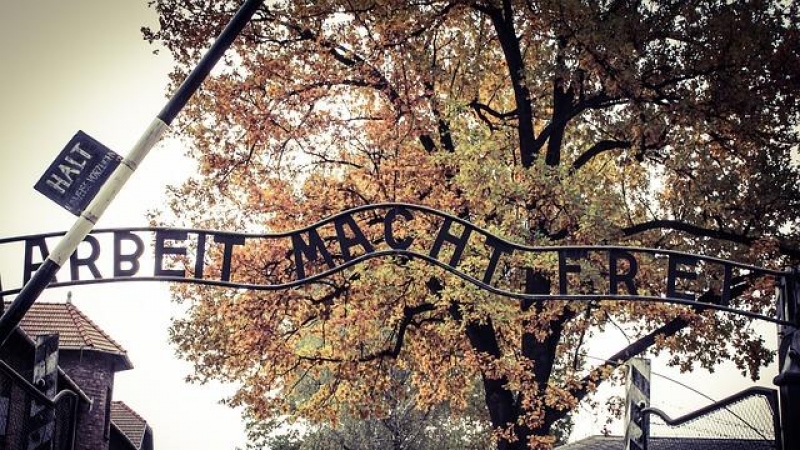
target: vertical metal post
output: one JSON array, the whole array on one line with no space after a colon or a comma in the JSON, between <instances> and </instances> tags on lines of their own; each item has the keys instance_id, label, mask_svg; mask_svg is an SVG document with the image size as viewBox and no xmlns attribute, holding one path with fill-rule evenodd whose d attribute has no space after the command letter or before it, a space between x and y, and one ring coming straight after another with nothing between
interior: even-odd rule
<instances>
[{"instance_id":1,"label":"vertical metal post","mask_svg":"<svg viewBox=\"0 0 800 450\"><path fill-rule=\"evenodd\" d=\"M773 381L779 388L782 442L784 450L800 450L800 268L796 267L779 281L777 313L779 318L795 325L779 325L778 334L778 358L780 373Z\"/></svg>"},{"instance_id":2,"label":"vertical metal post","mask_svg":"<svg viewBox=\"0 0 800 450\"><path fill-rule=\"evenodd\" d=\"M57 390L59 335L55 334L36 336L33 372L33 383L47 398L52 400L56 396ZM33 399L30 409L29 425L30 429L27 436L27 448L38 450L53 450L56 431L56 404L42 404Z\"/></svg>"},{"instance_id":3,"label":"vertical metal post","mask_svg":"<svg viewBox=\"0 0 800 450\"><path fill-rule=\"evenodd\" d=\"M643 358L634 358L627 362L629 369L628 378L626 384L626 403L624 449L629 450L647 450L649 434L649 414L645 413L644 408L650 407L650 389L651 367L650 360Z\"/></svg>"},{"instance_id":4,"label":"vertical metal post","mask_svg":"<svg viewBox=\"0 0 800 450\"><path fill-rule=\"evenodd\" d=\"M251 18L261 4L263 0L247 0L231 20L214 43L160 112L100 190L96 196L50 255L26 284L5 313L0 318L0 347L4 344L25 314L80 243L92 229L105 210L155 144L169 127L172 121L182 109L221 57Z\"/></svg>"}]
</instances>

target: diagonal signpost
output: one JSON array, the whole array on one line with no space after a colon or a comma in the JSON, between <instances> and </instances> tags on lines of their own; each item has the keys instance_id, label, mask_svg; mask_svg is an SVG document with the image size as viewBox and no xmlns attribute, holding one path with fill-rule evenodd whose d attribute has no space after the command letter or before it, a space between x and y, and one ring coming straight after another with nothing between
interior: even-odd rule
<instances>
[{"instance_id":1,"label":"diagonal signpost","mask_svg":"<svg viewBox=\"0 0 800 450\"><path fill-rule=\"evenodd\" d=\"M5 343L28 310L82 241L90 232L114 198L199 87L211 70L261 5L262 0L246 0L213 44L138 140L125 158L120 159L112 152L80 131L65 148L37 185L37 189L77 216L76 222L23 288L8 309L0 318L0 346Z\"/></svg>"}]
</instances>

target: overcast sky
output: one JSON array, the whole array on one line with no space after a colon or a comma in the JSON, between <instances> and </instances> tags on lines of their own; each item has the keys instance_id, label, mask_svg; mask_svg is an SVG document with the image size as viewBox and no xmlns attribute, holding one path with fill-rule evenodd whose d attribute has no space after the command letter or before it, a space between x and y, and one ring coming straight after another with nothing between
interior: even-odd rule
<instances>
[{"instance_id":1,"label":"overcast sky","mask_svg":"<svg viewBox=\"0 0 800 450\"><path fill-rule=\"evenodd\" d=\"M164 50L155 56L152 47L141 38L140 27L157 23L145 0L0 0L0 197L3 203L0 237L67 230L75 218L33 190L32 186L75 132L81 129L124 156L164 103L167 75L172 63ZM157 449L231 449L244 441L239 413L217 404L232 388L216 385L195 386L183 383L190 366L176 358L168 340L170 318L181 312L179 307L170 303L167 285L155 283L118 283L113 285L51 289L42 295L44 301L63 301L71 289L73 302L127 350L135 368L118 374L113 397L129 404L153 426ZM98 227L128 227L146 225L145 213L163 205L165 185L180 182L193 168L176 142L165 142L156 147L100 221ZM690 376L679 375L656 360L652 370L682 380L717 400L751 384L728 365L723 365L713 377L701 370ZM674 415L702 406L708 401L663 379L653 378L654 404ZM20 249L0 253L0 274L18 273L22 256ZM611 355L619 343L619 336L609 335L593 340L592 354L599 357ZM577 436L599 433L604 418L585 413L579 423ZM759 327L774 346L774 326ZM769 385L776 368L765 369L762 384ZM19 282L4 276L4 285L15 286Z\"/></svg>"}]
</instances>

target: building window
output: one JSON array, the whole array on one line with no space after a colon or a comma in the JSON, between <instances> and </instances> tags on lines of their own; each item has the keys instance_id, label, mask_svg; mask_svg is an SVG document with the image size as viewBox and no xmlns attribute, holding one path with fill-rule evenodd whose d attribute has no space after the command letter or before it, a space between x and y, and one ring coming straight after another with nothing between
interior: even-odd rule
<instances>
[{"instance_id":1,"label":"building window","mask_svg":"<svg viewBox=\"0 0 800 450\"><path fill-rule=\"evenodd\" d=\"M112 391L110 387L107 387L106 392L105 412L104 431L104 437L107 441L110 437L110 430L111 416L110 418L111 411L112 395Z\"/></svg>"}]
</instances>

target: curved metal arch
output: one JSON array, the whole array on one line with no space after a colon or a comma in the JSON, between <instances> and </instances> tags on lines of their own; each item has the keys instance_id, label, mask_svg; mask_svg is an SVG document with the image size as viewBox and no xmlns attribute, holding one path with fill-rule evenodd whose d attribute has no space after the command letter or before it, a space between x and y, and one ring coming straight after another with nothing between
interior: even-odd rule
<instances>
[{"instance_id":1,"label":"curved metal arch","mask_svg":"<svg viewBox=\"0 0 800 450\"><path fill-rule=\"evenodd\" d=\"M385 250L362 255L340 265L303 279L285 283L265 285L206 279L200 279L164 276L133 277L121 278L108 278L51 283L48 288L110 283L124 281L160 281L195 284L230 288L263 291L275 291L295 288L321 280L370 259L387 256L402 256L420 259L437 266L490 293L509 298L542 301L560 300L565 301L584 301L607 300L660 302L715 310L744 316L777 324L791 325L791 322L748 311L715 304L668 297L637 295L617 295L587 294L555 295L527 294L499 289L460 271L427 255L411 251L397 250ZM1 292L0 295L13 295L19 293L21 288Z\"/></svg>"},{"instance_id":2,"label":"curved metal arch","mask_svg":"<svg viewBox=\"0 0 800 450\"><path fill-rule=\"evenodd\" d=\"M489 236L517 250L528 252L567 251L606 251L617 250L651 254L682 256L699 259L703 261L727 265L759 273L777 276L784 276L792 273L788 271L783 271L727 260L721 258L678 251L635 246L589 245L530 246L514 242L502 237L497 236L489 231L455 215L422 205L397 202L395 203L380 203L364 205L345 210L298 229L271 233L242 233L219 230L211 230L191 228L152 227L106 228L93 230L91 234L100 234L124 231L135 232L175 231L193 233L201 233L223 235L232 235L257 239L262 238L273 239L289 237L315 229L334 222L343 217L370 210L385 209L403 209L427 213L453 221L480 233L485 236ZM64 236L67 232L54 232L41 234L20 236L7 238L0 238L0 244L16 242L37 238L46 238Z\"/></svg>"},{"instance_id":3,"label":"curved metal arch","mask_svg":"<svg viewBox=\"0 0 800 450\"><path fill-rule=\"evenodd\" d=\"M373 258L397 256L423 260L444 270L490 293L504 297L537 301L553 300L578 301L611 300L661 302L715 310L784 325L792 325L788 321L722 305L666 296L591 294L558 295L554 294L528 294L502 289L482 281L426 254L410 250L391 249L370 252L356 257L316 274L285 283L269 284L243 283L219 280L168 276L147 276L104 278L51 283L48 287L63 287L126 281L161 281L196 284L240 289L272 291L296 288L328 277ZM239 236L247 238L277 239L295 236L332 223L343 217L366 211L384 209L403 209L431 214L460 224L483 235L504 243L515 250L525 252L594 251L623 251L658 255L690 257L702 261L732 266L755 273L780 277L786 276L790 273L712 257L677 251L648 248L605 245L593 246L528 246L507 240L456 216L424 206L402 203L380 203L353 208L328 217L313 224L294 230L275 233L239 233L189 228L145 227L97 229L92 234L123 232L154 232L165 231ZM65 233L49 233L0 239L0 244L61 236ZM0 296L20 293L20 288L0 292Z\"/></svg>"}]
</instances>

